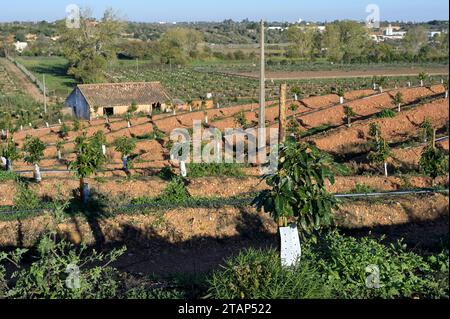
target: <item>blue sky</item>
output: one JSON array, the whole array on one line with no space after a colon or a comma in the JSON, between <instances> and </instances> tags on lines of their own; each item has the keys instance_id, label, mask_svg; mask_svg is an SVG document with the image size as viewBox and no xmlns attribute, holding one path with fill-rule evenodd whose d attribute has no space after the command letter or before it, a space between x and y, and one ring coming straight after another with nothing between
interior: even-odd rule
<instances>
[{"instance_id":1,"label":"blue sky","mask_svg":"<svg viewBox=\"0 0 450 319\"><path fill-rule=\"evenodd\" d=\"M91 8L95 15L99 15L106 7L113 7L129 20L150 22L167 21L219 21L229 18L240 20L247 18L251 20L258 20L262 18L271 21L297 21L300 17L304 20L321 21L330 21L338 19L347 19L364 20L367 15L365 9L368 4L377 4L380 8L381 20L424 21L436 19L448 20L449 0L223 0L219 1L211 0L97 0L2 0L0 6L0 21L33 21L46 20L51 21L65 17L65 7L71 3Z\"/></svg>"}]
</instances>

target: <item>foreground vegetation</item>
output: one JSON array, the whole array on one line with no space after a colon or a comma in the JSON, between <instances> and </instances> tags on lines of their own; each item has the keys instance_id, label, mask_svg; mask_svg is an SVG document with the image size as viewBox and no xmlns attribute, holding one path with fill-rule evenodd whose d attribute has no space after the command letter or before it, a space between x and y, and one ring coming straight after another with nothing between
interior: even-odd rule
<instances>
[{"instance_id":1,"label":"foreground vegetation","mask_svg":"<svg viewBox=\"0 0 450 319\"><path fill-rule=\"evenodd\" d=\"M285 269L281 267L279 258L275 250L247 250L227 260L222 267L212 273L193 278L178 276L167 279L137 276L119 271L113 265L125 252L126 248L115 249L106 254L100 253L85 246L76 247L64 240L58 241L53 234L46 235L33 251L19 249L10 253L0 252L0 298L89 298L170 299L189 298L269 299L354 298L358 299L371 298L448 298L449 290L448 272L449 268L449 252L426 257L422 257L410 251L400 242L395 245L387 246L377 240L364 238L358 239L342 235L335 231L322 234L318 244L304 243L301 261L296 269ZM366 268L375 264L379 269L380 287L367 288L367 283L373 273ZM15 269L12 273L5 269Z\"/></svg>"}]
</instances>

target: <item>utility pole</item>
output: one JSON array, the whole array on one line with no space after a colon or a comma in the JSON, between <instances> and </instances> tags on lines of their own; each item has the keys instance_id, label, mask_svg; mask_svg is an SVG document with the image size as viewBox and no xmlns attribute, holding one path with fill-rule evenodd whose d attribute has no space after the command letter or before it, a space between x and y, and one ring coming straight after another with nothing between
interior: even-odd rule
<instances>
[{"instance_id":1,"label":"utility pole","mask_svg":"<svg viewBox=\"0 0 450 319\"><path fill-rule=\"evenodd\" d=\"M287 87L286 83L280 85L280 92L279 113L279 144L283 144L285 142L286 134L286 97Z\"/></svg>"},{"instance_id":2,"label":"utility pole","mask_svg":"<svg viewBox=\"0 0 450 319\"><path fill-rule=\"evenodd\" d=\"M258 146L259 152L265 151L266 142L265 125L265 65L265 35L264 22L265 21L261 20L260 43L260 97L259 120L259 125ZM264 156L259 158L265 158Z\"/></svg>"},{"instance_id":3,"label":"utility pole","mask_svg":"<svg viewBox=\"0 0 450 319\"><path fill-rule=\"evenodd\" d=\"M46 115L47 111L47 107L46 94L46 88L45 77L45 73L43 76L43 82L44 90L43 88L44 98L44 112Z\"/></svg>"}]
</instances>

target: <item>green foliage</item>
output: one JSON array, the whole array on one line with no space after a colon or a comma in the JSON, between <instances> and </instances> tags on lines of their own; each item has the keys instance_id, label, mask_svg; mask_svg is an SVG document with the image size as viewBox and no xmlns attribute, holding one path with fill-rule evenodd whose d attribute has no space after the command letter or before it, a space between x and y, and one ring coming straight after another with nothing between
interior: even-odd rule
<instances>
[{"instance_id":1,"label":"green foliage","mask_svg":"<svg viewBox=\"0 0 450 319\"><path fill-rule=\"evenodd\" d=\"M157 201L173 203L180 203L185 202L190 199L190 195L187 190L183 179L179 177L174 177L167 185L162 193L157 199Z\"/></svg>"},{"instance_id":2,"label":"green foliage","mask_svg":"<svg viewBox=\"0 0 450 319\"><path fill-rule=\"evenodd\" d=\"M379 118L393 118L397 116L397 113L390 109L383 109L382 111L376 114L376 117Z\"/></svg>"},{"instance_id":3,"label":"green foliage","mask_svg":"<svg viewBox=\"0 0 450 319\"><path fill-rule=\"evenodd\" d=\"M448 157L445 153L441 148L434 148L431 144L424 149L424 150L421 156L419 163L421 169L426 175L431 177L434 179L439 176L444 175L448 173L449 169L448 165L449 165Z\"/></svg>"},{"instance_id":4,"label":"green foliage","mask_svg":"<svg viewBox=\"0 0 450 319\"><path fill-rule=\"evenodd\" d=\"M348 125L351 125L351 121L353 117L357 116L357 115L352 108L348 106L344 106L344 112L345 118L347 121Z\"/></svg>"},{"instance_id":5,"label":"green foliage","mask_svg":"<svg viewBox=\"0 0 450 319\"><path fill-rule=\"evenodd\" d=\"M330 297L330 292L324 283L314 264L307 260L301 262L297 268L293 269L287 269L281 266L279 257L279 253L274 250L259 250L249 249L232 258L228 259L222 269L213 273L208 282L209 287L208 296L217 299L317 299Z\"/></svg>"},{"instance_id":6,"label":"green foliage","mask_svg":"<svg viewBox=\"0 0 450 319\"><path fill-rule=\"evenodd\" d=\"M44 151L46 147L45 145L39 138L28 135L25 140L23 150L25 154L24 159L28 164L33 165L37 164L41 161L44 156Z\"/></svg>"},{"instance_id":7,"label":"green foliage","mask_svg":"<svg viewBox=\"0 0 450 319\"><path fill-rule=\"evenodd\" d=\"M242 169L242 165L234 163L188 163L187 168L189 176L193 178L204 177L210 177L214 176L221 177L227 176L228 177L244 177L245 175Z\"/></svg>"},{"instance_id":8,"label":"green foliage","mask_svg":"<svg viewBox=\"0 0 450 319\"><path fill-rule=\"evenodd\" d=\"M393 104L396 106L398 106L398 105L403 103L403 96L401 92L396 92L398 93L394 96L393 100Z\"/></svg>"},{"instance_id":9,"label":"green foliage","mask_svg":"<svg viewBox=\"0 0 450 319\"><path fill-rule=\"evenodd\" d=\"M80 21L80 28L64 28L61 32L62 35L61 40L64 55L69 61L69 65L68 74L74 76L78 80L84 83L94 83L104 81L104 72L108 64L108 60L113 60L116 56L116 44L123 25L112 10L106 10L103 17L97 25L90 24L91 18L86 10L82 13Z\"/></svg>"},{"instance_id":10,"label":"green foliage","mask_svg":"<svg viewBox=\"0 0 450 319\"><path fill-rule=\"evenodd\" d=\"M434 128L429 118L426 118L422 123L420 127L421 129L421 136L424 142L427 142L432 141L434 133Z\"/></svg>"},{"instance_id":11,"label":"green foliage","mask_svg":"<svg viewBox=\"0 0 450 319\"><path fill-rule=\"evenodd\" d=\"M307 235L314 237L314 232L332 223L332 210L337 207L336 199L326 191L326 180L334 184L334 178L329 161L316 147L305 143L298 143L290 139L280 150L278 169L276 173L265 178L267 183L271 189L261 192L254 202L259 210L263 209L269 213L278 224L287 225L289 220L295 220L300 228L300 233L303 238Z\"/></svg>"},{"instance_id":12,"label":"green foliage","mask_svg":"<svg viewBox=\"0 0 450 319\"><path fill-rule=\"evenodd\" d=\"M239 126L244 129L247 128L248 124L247 120L245 116L245 112L244 111L240 111L233 116L234 118L235 123Z\"/></svg>"},{"instance_id":13,"label":"green foliage","mask_svg":"<svg viewBox=\"0 0 450 319\"><path fill-rule=\"evenodd\" d=\"M100 148L103 146L101 145L106 145L106 137L104 132L102 131L97 131L93 136L91 140L91 143L96 147Z\"/></svg>"},{"instance_id":14,"label":"green foliage","mask_svg":"<svg viewBox=\"0 0 450 319\"><path fill-rule=\"evenodd\" d=\"M89 252L84 243L78 248L65 241L56 241L56 235L48 234L40 241L37 248L38 256L32 260L29 266L25 267L20 264L27 250L18 250L12 254L0 253L0 263L8 261L14 265L16 269L10 278L6 281L4 267L0 269L0 281L4 287L0 286L0 298L25 299L90 299L117 298L120 291L120 280L118 272L109 265L125 252L125 248L113 250L107 254L99 253L94 250ZM79 272L75 273L74 267L78 267ZM70 279L71 275L76 277ZM68 287L67 283L72 283Z\"/></svg>"},{"instance_id":15,"label":"green foliage","mask_svg":"<svg viewBox=\"0 0 450 319\"><path fill-rule=\"evenodd\" d=\"M2 156L7 159L14 161L20 159L21 157L20 153L12 137L10 137L7 141L1 144L0 145L0 156Z\"/></svg>"},{"instance_id":16,"label":"green foliage","mask_svg":"<svg viewBox=\"0 0 450 319\"><path fill-rule=\"evenodd\" d=\"M27 185L23 183L17 183L15 195L13 199L14 207L21 210L31 210L39 208L41 205L41 200L39 196L36 191L35 191Z\"/></svg>"},{"instance_id":17,"label":"green foliage","mask_svg":"<svg viewBox=\"0 0 450 319\"><path fill-rule=\"evenodd\" d=\"M75 148L77 155L76 161L71 162L69 166L71 170L74 170L77 177L80 178L85 178L90 176L102 167L105 161L105 157L103 155L101 150L93 143L88 141L86 134L77 137L75 141Z\"/></svg>"},{"instance_id":18,"label":"green foliage","mask_svg":"<svg viewBox=\"0 0 450 319\"><path fill-rule=\"evenodd\" d=\"M375 192L375 189L367 185L363 184L357 183L355 187L350 193L357 194L367 194Z\"/></svg>"},{"instance_id":19,"label":"green foliage","mask_svg":"<svg viewBox=\"0 0 450 319\"><path fill-rule=\"evenodd\" d=\"M449 292L449 257L447 253L423 257L408 251L406 246L401 241L395 244L385 245L382 240L366 238L357 239L339 234L337 231L331 231L321 237L317 244L310 241L302 243L302 257L298 267L294 269L282 269L278 253L273 250L247 250L232 258L228 259L222 269L213 273L208 281L209 289L209 297L225 299L293 299L318 298L361 299L436 298L448 298ZM370 266L377 266L380 272L380 288L368 288L366 282L371 274L365 270Z\"/></svg>"},{"instance_id":20,"label":"green foliage","mask_svg":"<svg viewBox=\"0 0 450 319\"><path fill-rule=\"evenodd\" d=\"M439 298L448 297L448 253L426 258L420 256L406 250L406 245L400 242L386 246L378 240L366 238L358 239L341 235L336 232L331 232L322 238L318 246L304 247L305 258L311 258L316 266L318 271L331 289L335 297L348 299L383 298L387 299L398 298ZM366 278L370 275L365 268L373 264L380 269L380 289L369 289L366 285Z\"/></svg>"},{"instance_id":21,"label":"green foliage","mask_svg":"<svg viewBox=\"0 0 450 319\"><path fill-rule=\"evenodd\" d=\"M301 137L303 132L301 128L300 124L296 118L295 117L291 117L288 119L287 126L287 131L290 135L291 134L297 138Z\"/></svg>"},{"instance_id":22,"label":"green foliage","mask_svg":"<svg viewBox=\"0 0 450 319\"><path fill-rule=\"evenodd\" d=\"M0 182L4 182L8 181L15 180L19 177L18 176L15 172L10 171L6 171L0 170Z\"/></svg>"},{"instance_id":23,"label":"green foliage","mask_svg":"<svg viewBox=\"0 0 450 319\"><path fill-rule=\"evenodd\" d=\"M73 125L72 130L75 132L79 132L81 129L81 122L77 119L76 118L73 122Z\"/></svg>"},{"instance_id":24,"label":"green foliage","mask_svg":"<svg viewBox=\"0 0 450 319\"><path fill-rule=\"evenodd\" d=\"M378 164L382 164L386 163L386 162L389 157L391 153L391 150L388 144L384 139L380 137L376 143L376 150L369 153L368 155L368 159L373 163Z\"/></svg>"},{"instance_id":25,"label":"green foliage","mask_svg":"<svg viewBox=\"0 0 450 319\"><path fill-rule=\"evenodd\" d=\"M70 130L70 129L67 125L66 123L63 123L60 128L59 132L59 136L62 138L63 138L67 137Z\"/></svg>"},{"instance_id":26,"label":"green foliage","mask_svg":"<svg viewBox=\"0 0 450 319\"><path fill-rule=\"evenodd\" d=\"M115 146L115 150L120 153L121 153L122 157L129 156L133 151L136 147L136 141L135 139L122 136L113 141L113 145Z\"/></svg>"},{"instance_id":27,"label":"green foliage","mask_svg":"<svg viewBox=\"0 0 450 319\"><path fill-rule=\"evenodd\" d=\"M373 122L369 124L369 136L370 136L378 141L381 135L381 129L378 123L375 123Z\"/></svg>"}]
</instances>

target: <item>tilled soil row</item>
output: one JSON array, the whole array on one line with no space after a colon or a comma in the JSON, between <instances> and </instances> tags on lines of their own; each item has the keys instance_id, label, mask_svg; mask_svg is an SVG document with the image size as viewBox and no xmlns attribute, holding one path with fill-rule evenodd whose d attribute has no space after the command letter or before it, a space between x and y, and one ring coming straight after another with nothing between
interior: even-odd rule
<instances>
[{"instance_id":1,"label":"tilled soil row","mask_svg":"<svg viewBox=\"0 0 450 319\"><path fill-rule=\"evenodd\" d=\"M256 211L254 207L223 207L217 209L195 208L183 208L168 210L164 212L123 214L95 219L82 216L74 216L61 223L57 223L50 213L30 218L8 221L0 221L0 246L7 246L12 247L23 246L28 247L34 245L43 233L50 230L54 230L62 236L75 243L100 244L125 243L145 247L151 247L158 243L175 244L192 242L198 244L197 239L210 240L224 240L228 238L255 238L264 234L275 234L276 226L268 214ZM439 194L416 197L409 196L393 199L370 201L346 201L341 203L339 208L335 213L335 218L337 225L349 229L387 227L432 222L441 218L448 218L448 197ZM438 228L442 233L446 230ZM420 234L413 234L421 238Z\"/></svg>"},{"instance_id":2,"label":"tilled soil row","mask_svg":"<svg viewBox=\"0 0 450 319\"><path fill-rule=\"evenodd\" d=\"M369 134L369 128L371 123L376 123L380 126L383 137L390 143L403 142L411 138L419 135L420 126L425 119L429 119L435 128L441 128L445 126L449 119L448 99L440 99L400 113L394 118L369 119L363 122L355 123L351 128L341 127L332 131L312 137L308 140L314 141L320 149L327 152L339 154L358 153L365 149L368 142Z\"/></svg>"},{"instance_id":3,"label":"tilled soil row","mask_svg":"<svg viewBox=\"0 0 450 319\"><path fill-rule=\"evenodd\" d=\"M99 175L100 177L108 174L109 178L91 178L86 180L92 189L110 198L111 202L123 200L127 203L132 199L142 197L158 197L166 187L167 182L159 178L153 177L139 180L127 179L124 172L117 172ZM226 177L193 178L187 187L189 193L196 197L214 197L225 198L258 192L267 188L266 183L257 177L236 178ZM347 193L355 189L360 184L379 191L394 191L406 188L424 188L433 186L431 178L416 176L390 177L386 178L382 176L356 176L354 177L337 177L335 185L327 185L327 189L333 193ZM69 174L44 178L40 184L30 184L31 188L37 192L41 198L54 198L57 194L70 199L79 186L79 181ZM17 192L17 186L13 180L0 184L0 206L13 205L15 196ZM448 177L436 178L435 185L448 186Z\"/></svg>"}]
</instances>

